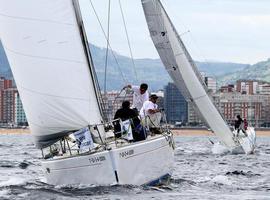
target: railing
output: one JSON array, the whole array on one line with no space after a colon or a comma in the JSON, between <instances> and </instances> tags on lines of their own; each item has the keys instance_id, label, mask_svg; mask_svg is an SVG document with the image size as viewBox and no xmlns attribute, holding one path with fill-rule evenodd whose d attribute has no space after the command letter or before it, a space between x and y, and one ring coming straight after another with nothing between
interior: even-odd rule
<instances>
[{"instance_id":1,"label":"railing","mask_svg":"<svg viewBox=\"0 0 270 200\"><path fill-rule=\"evenodd\" d=\"M111 150L111 145L114 144L116 148L136 141L130 140L126 138L129 128L131 128L133 135L135 126L134 119L130 119L130 127L126 130L122 130L121 127L122 119L116 119L109 122L92 125L88 127L95 145L95 148L87 150L88 151L81 152L76 141L76 138L72 135L73 133L69 135L62 138L58 141L46 148L41 149L42 153L42 157L45 159L49 159L58 156L60 158L76 156L80 154L89 154L104 150ZM163 136L169 141L168 137L171 133L169 129L164 112L161 113L164 119L164 125L156 127ZM146 134L145 139L147 139L147 135L153 135L157 133L151 133L151 128L147 127L143 127L140 123ZM120 125L120 130L118 131L115 130L117 125Z\"/></svg>"}]
</instances>

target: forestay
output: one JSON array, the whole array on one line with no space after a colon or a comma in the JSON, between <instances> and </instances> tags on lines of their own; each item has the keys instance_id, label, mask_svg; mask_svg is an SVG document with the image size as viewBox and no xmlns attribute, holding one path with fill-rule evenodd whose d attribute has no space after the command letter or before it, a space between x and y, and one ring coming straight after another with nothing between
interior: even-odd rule
<instances>
[{"instance_id":1,"label":"forestay","mask_svg":"<svg viewBox=\"0 0 270 200\"><path fill-rule=\"evenodd\" d=\"M233 134L212 102L205 90L203 81L191 57L187 51L183 43L174 26L170 20L160 1L158 0L142 0L143 7L150 34L156 48L163 63L174 82L186 99L194 103L206 122L223 143L230 149L234 149L236 145L233 139Z\"/></svg>"},{"instance_id":2,"label":"forestay","mask_svg":"<svg viewBox=\"0 0 270 200\"><path fill-rule=\"evenodd\" d=\"M35 137L37 146L41 147L63 135L70 130L76 130L91 124L100 123L102 119L97 100L93 82L89 68L89 62L87 59L84 48L75 14L72 0L0 0L0 37L3 43L24 107L31 130Z\"/></svg>"}]
</instances>

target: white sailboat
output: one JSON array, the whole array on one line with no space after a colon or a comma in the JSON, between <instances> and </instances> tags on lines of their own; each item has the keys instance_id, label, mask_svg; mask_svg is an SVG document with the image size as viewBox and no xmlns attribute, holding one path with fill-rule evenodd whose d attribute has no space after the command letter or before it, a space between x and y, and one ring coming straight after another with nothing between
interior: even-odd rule
<instances>
[{"instance_id":1,"label":"white sailboat","mask_svg":"<svg viewBox=\"0 0 270 200\"><path fill-rule=\"evenodd\" d=\"M193 61L180 37L160 1L161 0L142 0L142 3L146 19L152 40L166 69L177 86L187 101L192 102L196 107L199 113L222 143L232 152L244 152L248 154L253 152L255 147L255 141L256 135L253 127L248 128L246 137L242 132L237 136L236 132L232 132L227 124L212 102L205 89L205 85Z\"/></svg>"},{"instance_id":2,"label":"white sailboat","mask_svg":"<svg viewBox=\"0 0 270 200\"><path fill-rule=\"evenodd\" d=\"M44 169L47 183L56 185L77 184L105 185L118 184L130 184L137 185L158 183L156 182L171 175L173 166L174 152L173 137L169 130L163 129L160 135L149 135L147 139L139 142L128 142L122 139L113 138L113 140L108 139L112 132L106 130L110 122L104 122L99 99L99 91L82 19L78 0L0 0L0 36L10 64L36 145L43 153L42 165ZM81 134L83 142L89 137L91 131L93 137L80 145L71 142L72 138ZM80 148L84 145L87 149Z\"/></svg>"}]
</instances>

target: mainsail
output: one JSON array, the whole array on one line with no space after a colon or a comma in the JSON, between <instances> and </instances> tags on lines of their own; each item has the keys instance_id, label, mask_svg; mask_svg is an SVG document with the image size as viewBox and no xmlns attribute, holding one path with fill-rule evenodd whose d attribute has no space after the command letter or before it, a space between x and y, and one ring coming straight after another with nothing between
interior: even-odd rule
<instances>
[{"instance_id":1,"label":"mainsail","mask_svg":"<svg viewBox=\"0 0 270 200\"><path fill-rule=\"evenodd\" d=\"M98 103L95 87L91 72L91 63L86 53L84 44L81 38L81 34L74 9L73 0L0 0L0 38L2 41L21 97L32 134L34 134L37 146L42 147L65 135L67 131L76 130L91 124L101 123L102 118Z\"/></svg>"},{"instance_id":2,"label":"mainsail","mask_svg":"<svg viewBox=\"0 0 270 200\"><path fill-rule=\"evenodd\" d=\"M212 102L207 93L204 86L204 83L191 57L187 51L180 37L159 0L142 0L142 4L152 40L166 69L178 88L186 99L194 103L206 122L221 141L231 150L237 146L233 139L233 134L228 126Z\"/></svg>"}]
</instances>

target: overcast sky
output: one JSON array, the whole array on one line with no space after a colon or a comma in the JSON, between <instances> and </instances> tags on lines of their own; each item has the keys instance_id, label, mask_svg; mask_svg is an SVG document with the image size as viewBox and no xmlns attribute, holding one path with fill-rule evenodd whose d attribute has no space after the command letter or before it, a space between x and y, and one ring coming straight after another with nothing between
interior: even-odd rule
<instances>
[{"instance_id":1,"label":"overcast sky","mask_svg":"<svg viewBox=\"0 0 270 200\"><path fill-rule=\"evenodd\" d=\"M260 61L267 60L270 56L270 0L162 0L164 6L178 31L185 43L193 58L202 61L210 60L231 62L248 63L253 64ZM154 47L149 35L140 0L121 0L131 43L133 54L135 58L158 58L158 55ZM128 47L118 2L120 0L111 0L111 22L110 27L111 34L110 39L113 50L129 57ZM80 0L85 21L87 26L89 39L91 43L102 47L106 47L106 40L103 35L97 19L94 14L89 0ZM97 12L105 31L107 28L107 20L108 0L91 0Z\"/></svg>"}]
</instances>

